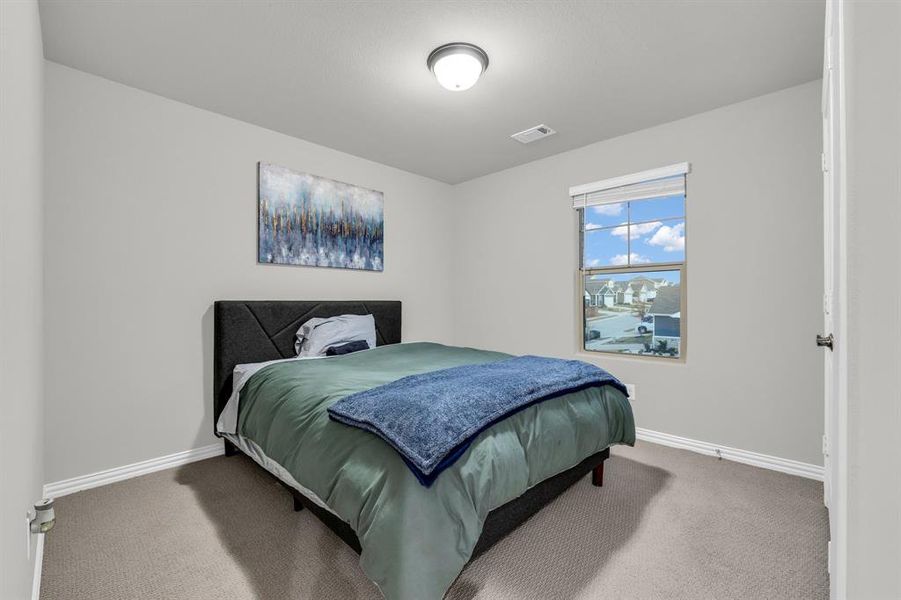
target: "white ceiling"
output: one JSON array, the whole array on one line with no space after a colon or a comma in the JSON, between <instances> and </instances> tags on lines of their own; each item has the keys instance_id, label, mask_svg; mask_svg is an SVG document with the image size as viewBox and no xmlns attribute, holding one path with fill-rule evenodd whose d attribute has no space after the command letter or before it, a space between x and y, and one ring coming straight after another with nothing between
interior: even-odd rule
<instances>
[{"instance_id":1,"label":"white ceiling","mask_svg":"<svg viewBox=\"0 0 901 600\"><path fill-rule=\"evenodd\" d=\"M45 58L151 92L402 169L453 183L821 77L824 2L799 0L592 2L376 2L69 0L41 0ZM450 41L472 42L487 50L491 64L480 82L470 91L455 93L441 89L424 64L432 48ZM525 146L510 139L511 134L541 123L557 129L557 135Z\"/></svg>"}]
</instances>

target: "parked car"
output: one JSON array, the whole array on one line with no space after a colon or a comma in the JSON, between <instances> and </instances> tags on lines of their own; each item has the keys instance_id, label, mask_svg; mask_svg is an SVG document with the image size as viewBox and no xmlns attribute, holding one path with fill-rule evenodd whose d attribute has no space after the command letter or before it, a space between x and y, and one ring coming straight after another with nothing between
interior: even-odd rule
<instances>
[{"instance_id":1,"label":"parked car","mask_svg":"<svg viewBox=\"0 0 901 600\"><path fill-rule=\"evenodd\" d=\"M654 317L655 316L651 315L644 316L636 327L636 331L640 334L644 335L645 334L654 332L655 324Z\"/></svg>"},{"instance_id":2,"label":"parked car","mask_svg":"<svg viewBox=\"0 0 901 600\"><path fill-rule=\"evenodd\" d=\"M586 331L586 340L597 340L601 338L599 330L591 329Z\"/></svg>"}]
</instances>

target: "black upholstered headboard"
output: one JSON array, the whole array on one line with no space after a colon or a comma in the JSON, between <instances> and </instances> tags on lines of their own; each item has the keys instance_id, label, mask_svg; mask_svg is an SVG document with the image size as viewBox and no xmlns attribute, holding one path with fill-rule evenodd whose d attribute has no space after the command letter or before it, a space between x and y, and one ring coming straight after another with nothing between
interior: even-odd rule
<instances>
[{"instance_id":1,"label":"black upholstered headboard","mask_svg":"<svg viewBox=\"0 0 901 600\"><path fill-rule=\"evenodd\" d=\"M259 362L295 357L294 344L296 331L306 320L317 317L327 317L345 314L373 314L375 321L377 346L401 342L401 302L397 301L216 301L214 305L214 426L232 391L232 376L234 367L239 364Z\"/></svg>"}]
</instances>

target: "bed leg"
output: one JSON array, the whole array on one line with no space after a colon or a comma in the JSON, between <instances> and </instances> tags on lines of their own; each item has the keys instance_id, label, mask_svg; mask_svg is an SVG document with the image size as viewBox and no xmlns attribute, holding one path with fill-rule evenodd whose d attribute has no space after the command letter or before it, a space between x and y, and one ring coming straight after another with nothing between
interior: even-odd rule
<instances>
[{"instance_id":1,"label":"bed leg","mask_svg":"<svg viewBox=\"0 0 901 600\"><path fill-rule=\"evenodd\" d=\"M298 512L304 509L302 502L300 500L298 495L292 493L293 501L293 508L295 512Z\"/></svg>"},{"instance_id":2,"label":"bed leg","mask_svg":"<svg viewBox=\"0 0 901 600\"><path fill-rule=\"evenodd\" d=\"M229 440L224 440L224 446L225 456L233 456L239 453L239 449L233 444Z\"/></svg>"},{"instance_id":3,"label":"bed leg","mask_svg":"<svg viewBox=\"0 0 901 600\"><path fill-rule=\"evenodd\" d=\"M604 460L593 469L592 474L592 483L594 486L601 487L603 486L604 466Z\"/></svg>"}]
</instances>

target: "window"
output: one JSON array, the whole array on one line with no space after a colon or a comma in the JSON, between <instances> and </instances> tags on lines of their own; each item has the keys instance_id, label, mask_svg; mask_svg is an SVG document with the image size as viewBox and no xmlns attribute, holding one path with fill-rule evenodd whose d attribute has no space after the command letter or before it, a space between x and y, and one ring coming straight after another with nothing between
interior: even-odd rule
<instances>
[{"instance_id":1,"label":"window","mask_svg":"<svg viewBox=\"0 0 901 600\"><path fill-rule=\"evenodd\" d=\"M686 224L685 176L690 165L683 164L570 188L570 194L580 217L580 288L582 327L582 347L588 351L677 358L682 355L684 344L684 299Z\"/></svg>"}]
</instances>

